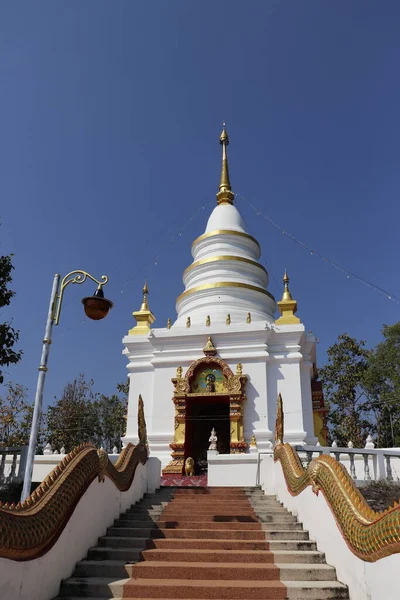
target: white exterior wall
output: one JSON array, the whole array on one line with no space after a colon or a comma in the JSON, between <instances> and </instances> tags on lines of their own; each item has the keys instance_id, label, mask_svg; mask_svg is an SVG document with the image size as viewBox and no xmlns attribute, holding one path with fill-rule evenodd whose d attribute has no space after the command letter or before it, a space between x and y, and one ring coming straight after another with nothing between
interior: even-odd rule
<instances>
[{"instance_id":1,"label":"white exterior wall","mask_svg":"<svg viewBox=\"0 0 400 600\"><path fill-rule=\"evenodd\" d=\"M398 554L378 560L374 563L365 562L354 555L348 547L341 534L334 517L323 495L316 496L309 487L297 496L292 497L288 491L280 463L274 463L272 455L262 457L260 472L262 487L266 494L275 494L285 507L303 523L305 529L309 531L311 539L316 541L319 550L325 553L327 563L335 567L338 580L349 586L351 600L398 600L399 596L400 576L399 564L400 558Z\"/></svg>"},{"instance_id":2,"label":"white exterior wall","mask_svg":"<svg viewBox=\"0 0 400 600\"><path fill-rule=\"evenodd\" d=\"M99 536L105 535L107 527L111 526L116 518L134 503L140 500L147 491L152 492L160 486L160 463L156 458L150 458L145 465L138 465L132 485L128 491L121 493L107 477L104 483L99 483L97 479L93 481L79 502L60 537L52 548L43 556L35 560L20 562L0 558L0 599L5 600L50 600L57 596L61 580L71 576L77 561L82 560L86 556L88 549L96 544Z\"/></svg>"}]
</instances>

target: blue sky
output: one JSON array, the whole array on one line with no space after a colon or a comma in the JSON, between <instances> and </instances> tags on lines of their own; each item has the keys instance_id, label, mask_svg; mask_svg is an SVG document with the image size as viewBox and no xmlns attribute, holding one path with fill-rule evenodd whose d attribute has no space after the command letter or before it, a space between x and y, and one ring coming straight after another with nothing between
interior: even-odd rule
<instances>
[{"instance_id":1,"label":"blue sky","mask_svg":"<svg viewBox=\"0 0 400 600\"><path fill-rule=\"evenodd\" d=\"M111 280L104 290L116 306L103 322L84 321L80 298L93 292L95 285L71 286L67 289L60 325L54 331L44 402L48 403L79 371L94 379L96 390L111 394L126 373L121 340L133 323L131 312L140 307L143 279L148 278L150 305L161 327L175 314L175 300L182 290L182 271L191 262L190 243L202 233L215 201L220 169L219 137L222 119L227 122L230 139L229 153L232 187L247 199L237 201L252 234L259 239L270 274L270 291L279 298L282 276L286 264L302 322L319 337L319 362L324 362L326 349L343 331L374 344L380 339L380 326L398 321L400 305L347 277L288 239L250 208L249 201L297 238L349 270L400 296L398 257L400 170L399 119L400 5L397 1L348 0L228 1L161 1L79 0L57 1L0 3L0 252L14 254L16 299L0 315L21 330L20 346L25 353L20 365L8 369L7 378L25 384L33 397L53 273L84 269L96 276L106 273Z\"/></svg>"}]
</instances>

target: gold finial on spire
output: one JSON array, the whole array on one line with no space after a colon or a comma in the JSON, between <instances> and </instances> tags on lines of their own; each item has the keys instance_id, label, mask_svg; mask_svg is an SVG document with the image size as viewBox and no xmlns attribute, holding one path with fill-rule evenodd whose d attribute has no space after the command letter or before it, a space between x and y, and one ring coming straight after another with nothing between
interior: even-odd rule
<instances>
[{"instance_id":1,"label":"gold finial on spire","mask_svg":"<svg viewBox=\"0 0 400 600\"><path fill-rule=\"evenodd\" d=\"M277 303L281 316L274 322L279 325L292 324L299 324L300 320L298 317L294 316L297 310L297 302L293 299L289 289L289 279L286 268L285 269L284 278L283 276L284 290L283 295L281 301Z\"/></svg>"},{"instance_id":2,"label":"gold finial on spire","mask_svg":"<svg viewBox=\"0 0 400 600\"><path fill-rule=\"evenodd\" d=\"M146 280L142 290L143 296L143 300L141 306L139 310L132 313L136 321L136 326L129 330L129 335L144 335L148 334L150 330L150 326L154 323L155 317L151 311L149 307L147 297L149 292Z\"/></svg>"},{"instance_id":3,"label":"gold finial on spire","mask_svg":"<svg viewBox=\"0 0 400 600\"><path fill-rule=\"evenodd\" d=\"M143 296L143 300L140 311L141 310L149 310L147 299L147 297L149 293L147 282L147 280L146 279L142 290Z\"/></svg>"},{"instance_id":4,"label":"gold finial on spire","mask_svg":"<svg viewBox=\"0 0 400 600\"><path fill-rule=\"evenodd\" d=\"M225 128L225 123L223 123L223 128L222 132L220 136L220 143L222 146L222 166L220 183L219 187L219 191L217 194L217 204L233 204L234 194L232 191L230 182L229 173L227 154L227 147L229 143L229 138L227 132Z\"/></svg>"}]
</instances>

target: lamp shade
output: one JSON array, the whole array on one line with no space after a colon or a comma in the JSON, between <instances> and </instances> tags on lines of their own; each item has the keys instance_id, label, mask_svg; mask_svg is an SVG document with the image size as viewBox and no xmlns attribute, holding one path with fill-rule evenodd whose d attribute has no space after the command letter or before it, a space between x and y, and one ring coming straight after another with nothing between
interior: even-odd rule
<instances>
[{"instance_id":1,"label":"lamp shade","mask_svg":"<svg viewBox=\"0 0 400 600\"><path fill-rule=\"evenodd\" d=\"M104 293L102 287L99 287L92 296L83 298L82 302L84 306L84 310L87 317L93 320L100 320L106 317L109 311L113 306L112 302L104 297Z\"/></svg>"}]
</instances>

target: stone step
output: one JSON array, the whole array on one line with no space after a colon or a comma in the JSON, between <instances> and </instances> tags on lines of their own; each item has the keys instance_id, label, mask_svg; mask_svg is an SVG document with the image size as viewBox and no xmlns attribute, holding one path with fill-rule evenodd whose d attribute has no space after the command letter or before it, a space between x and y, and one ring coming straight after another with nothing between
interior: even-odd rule
<instances>
[{"instance_id":1,"label":"stone step","mask_svg":"<svg viewBox=\"0 0 400 600\"><path fill-rule=\"evenodd\" d=\"M275 520L264 522L253 521L247 522L240 519L232 521L206 520L176 520L164 518L156 523L160 529L201 529L228 530L232 529L243 530L252 530L259 531L260 529L269 531L274 530L302 530L302 525L297 522L290 522L279 520ZM132 521L125 521L117 520L114 526L122 527L131 526ZM143 526L143 523L139 522L134 527Z\"/></svg>"},{"instance_id":2,"label":"stone step","mask_svg":"<svg viewBox=\"0 0 400 600\"><path fill-rule=\"evenodd\" d=\"M168 507L160 506L156 508L143 508L139 506L135 506L130 508L126 511L126 513L131 514L139 514L148 515L159 514L163 512Z\"/></svg>"},{"instance_id":3,"label":"stone step","mask_svg":"<svg viewBox=\"0 0 400 600\"><path fill-rule=\"evenodd\" d=\"M160 511L161 512L153 515L149 514L143 514L135 512L136 513L128 512L124 513L120 515L119 520L125 520L136 521L140 520L142 522L156 522L156 520L160 518L162 512Z\"/></svg>"},{"instance_id":4,"label":"stone step","mask_svg":"<svg viewBox=\"0 0 400 600\"><path fill-rule=\"evenodd\" d=\"M87 557L89 561L90 560L100 561L107 560L118 560L126 562L137 562L142 559L142 554L141 549L129 547L123 548L125 547L120 548L110 547L105 546L103 547L94 547L89 549Z\"/></svg>"},{"instance_id":5,"label":"stone step","mask_svg":"<svg viewBox=\"0 0 400 600\"><path fill-rule=\"evenodd\" d=\"M255 504L259 504L261 506L279 506L282 508L284 508L282 504L276 500L272 500L268 498L265 498L257 497L255 498L249 498L249 502L253 507Z\"/></svg>"},{"instance_id":6,"label":"stone step","mask_svg":"<svg viewBox=\"0 0 400 600\"><path fill-rule=\"evenodd\" d=\"M261 522L277 522L298 523L297 518L287 513L278 513L261 513L257 515L257 519Z\"/></svg>"},{"instance_id":7,"label":"stone step","mask_svg":"<svg viewBox=\"0 0 400 600\"><path fill-rule=\"evenodd\" d=\"M297 530L274 530L264 531L267 540L288 540L286 539L295 540L309 540L309 532L301 529Z\"/></svg>"},{"instance_id":8,"label":"stone step","mask_svg":"<svg viewBox=\"0 0 400 600\"><path fill-rule=\"evenodd\" d=\"M199 562L191 563L189 567L186 562L150 561L150 560L131 565L126 565L126 569L129 575L136 579L177 579L201 581L211 580L216 581L269 581L273 580L314 581L334 580L336 574L334 568L325 564L299 563L283 563L279 564L261 563L225 563Z\"/></svg>"},{"instance_id":9,"label":"stone step","mask_svg":"<svg viewBox=\"0 0 400 600\"><path fill-rule=\"evenodd\" d=\"M222 523L235 522L239 522L258 523L259 520L255 513L247 515L239 515L235 514L227 515L220 515L196 513L195 518L197 522L218 522ZM193 521L193 513L177 513L173 511L165 512L160 516L160 520Z\"/></svg>"},{"instance_id":10,"label":"stone step","mask_svg":"<svg viewBox=\"0 0 400 600\"><path fill-rule=\"evenodd\" d=\"M128 565L125 561L117 560L109 560L109 559L100 561L87 559L78 562L75 567L73 577L77 578L80 577L86 578L97 577L104 577L118 579L126 578L129 575L127 569Z\"/></svg>"},{"instance_id":11,"label":"stone step","mask_svg":"<svg viewBox=\"0 0 400 600\"><path fill-rule=\"evenodd\" d=\"M127 548L139 550L144 549L149 546L149 538L114 536L109 535L98 538L99 547L104 548Z\"/></svg>"},{"instance_id":12,"label":"stone step","mask_svg":"<svg viewBox=\"0 0 400 600\"><path fill-rule=\"evenodd\" d=\"M259 540L211 539L171 539L160 538L152 540L146 548L156 548L163 549L167 548L174 549L189 549L228 550L245 550L296 551L313 551L317 550L315 541L306 540L290 540L286 539L273 541ZM129 541L129 538L115 538L116 540Z\"/></svg>"},{"instance_id":13,"label":"stone step","mask_svg":"<svg viewBox=\"0 0 400 600\"><path fill-rule=\"evenodd\" d=\"M266 509L264 508L260 510L254 510L254 514L258 517L261 518L269 516L273 518L277 518L284 517L291 518L295 520L297 520L297 518L289 512L285 510L279 509Z\"/></svg>"},{"instance_id":14,"label":"stone step","mask_svg":"<svg viewBox=\"0 0 400 600\"><path fill-rule=\"evenodd\" d=\"M284 584L278 581L204 581L200 582L192 581L147 579L149 580L131 580L124 587L126 598L142 599L146 598L181 599L191 600L192 599L235 600L252 598L254 600L331 600L348 599L347 587L335 581L315 582L288 582Z\"/></svg>"},{"instance_id":15,"label":"stone step","mask_svg":"<svg viewBox=\"0 0 400 600\"><path fill-rule=\"evenodd\" d=\"M324 554L316 551L277 551L273 552L265 550L260 551L239 549L235 550L180 549L168 549L151 549L143 551L142 554L144 560L171 562L207 562L220 563L218 562L233 563L239 562L244 563L298 563L322 563L324 560Z\"/></svg>"},{"instance_id":16,"label":"stone step","mask_svg":"<svg viewBox=\"0 0 400 600\"><path fill-rule=\"evenodd\" d=\"M297 522L293 523L294 522L288 522L279 520L275 520L271 522L264 522L260 523L263 530L267 531L282 530L286 530L295 531L302 530L302 524Z\"/></svg>"},{"instance_id":17,"label":"stone step","mask_svg":"<svg viewBox=\"0 0 400 600\"><path fill-rule=\"evenodd\" d=\"M262 540L266 539L266 532L262 531L242 530L238 529L236 530L192 529L160 529L159 531L155 530L158 535L154 536L155 537L191 539L230 539L253 540ZM277 532L285 535L287 537L287 532ZM117 529L117 531L127 531L124 529ZM303 532L297 532L297 534L303 534ZM271 536L270 532L268 532L268 536ZM299 539L304 539L300 537Z\"/></svg>"},{"instance_id":18,"label":"stone step","mask_svg":"<svg viewBox=\"0 0 400 600\"><path fill-rule=\"evenodd\" d=\"M187 498L176 498L169 504L172 506L185 506L196 507L201 505L204 506L208 506L225 508L228 506L232 508L250 507L250 503L248 499L244 498L243 500L231 500L227 501L227 499L222 500L219 499L217 500L212 497L206 497L199 500L194 497L189 497Z\"/></svg>"},{"instance_id":19,"label":"stone step","mask_svg":"<svg viewBox=\"0 0 400 600\"><path fill-rule=\"evenodd\" d=\"M257 540L252 539L248 540L228 539L197 539L199 538L186 539L160 538L152 540L152 546L149 545L148 548L152 547L160 549L184 549L227 550L239 550L243 549L248 550L269 550L270 545L265 539Z\"/></svg>"},{"instance_id":20,"label":"stone step","mask_svg":"<svg viewBox=\"0 0 400 600\"><path fill-rule=\"evenodd\" d=\"M179 496L194 496L202 498L205 496L220 496L225 499L228 496L239 497L243 497L247 495L247 492L240 490L236 490L233 488L225 488L221 489L215 488L207 488L175 488L172 494L172 498Z\"/></svg>"},{"instance_id":21,"label":"stone step","mask_svg":"<svg viewBox=\"0 0 400 600\"><path fill-rule=\"evenodd\" d=\"M139 520L127 519L119 518L114 521L113 527L127 527L135 529L141 529L145 528L152 529L157 527L156 521L148 520Z\"/></svg>"},{"instance_id":22,"label":"stone step","mask_svg":"<svg viewBox=\"0 0 400 600\"><path fill-rule=\"evenodd\" d=\"M192 516L194 513L198 515L206 515L237 516L255 516L256 512L249 506L245 509L241 509L241 510L225 508L224 509L212 507L206 508L199 506L195 509L192 507L179 507L171 505L162 512L163 515L176 514L182 514Z\"/></svg>"},{"instance_id":23,"label":"stone step","mask_svg":"<svg viewBox=\"0 0 400 600\"><path fill-rule=\"evenodd\" d=\"M257 522L243 522L239 520L232 522L205 521L201 520L196 521L190 520L179 521L171 520L166 520L162 520L158 521L158 526L162 529L198 529L198 530L211 528L215 530L231 530L229 529L252 530L258 531L265 525ZM284 524L281 524L282 529ZM268 526L271 524L265 524Z\"/></svg>"},{"instance_id":24,"label":"stone step","mask_svg":"<svg viewBox=\"0 0 400 600\"><path fill-rule=\"evenodd\" d=\"M72 577L62 582L59 597L64 598L71 596L80 598L85 597L108 599L113 598L122 598L124 595L124 585L128 583L130 579L119 579L102 577L80 578Z\"/></svg>"},{"instance_id":25,"label":"stone step","mask_svg":"<svg viewBox=\"0 0 400 600\"><path fill-rule=\"evenodd\" d=\"M180 491L186 491L190 492L192 490L203 490L208 493L209 492L217 491L222 492L228 490L233 493L239 493L251 488L245 488L242 486L234 486L230 487L218 486L214 486L210 487L206 486L179 486L173 487L165 486L161 486L160 491L173 489L175 492Z\"/></svg>"},{"instance_id":26,"label":"stone step","mask_svg":"<svg viewBox=\"0 0 400 600\"><path fill-rule=\"evenodd\" d=\"M161 502L145 502L140 504L140 506L138 505L133 505L130 507L133 511L135 508L146 509L154 509L165 508L169 503L168 501L165 501Z\"/></svg>"},{"instance_id":27,"label":"stone step","mask_svg":"<svg viewBox=\"0 0 400 600\"><path fill-rule=\"evenodd\" d=\"M280 539L274 540L268 540L269 549L273 552L286 550L287 551L306 551L317 550L316 542L308 539L302 540Z\"/></svg>"},{"instance_id":28,"label":"stone step","mask_svg":"<svg viewBox=\"0 0 400 600\"><path fill-rule=\"evenodd\" d=\"M143 538L164 537L161 531L155 527L151 528L133 528L125 526L120 526L118 527L109 527L107 530L107 536L118 537L117 536L134 538L135 537Z\"/></svg>"}]
</instances>

